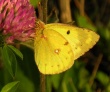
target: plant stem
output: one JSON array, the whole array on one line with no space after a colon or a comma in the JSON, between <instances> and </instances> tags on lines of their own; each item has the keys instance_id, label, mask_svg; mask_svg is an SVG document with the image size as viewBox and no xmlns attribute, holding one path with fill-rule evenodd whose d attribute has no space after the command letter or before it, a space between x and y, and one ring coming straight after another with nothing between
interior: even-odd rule
<instances>
[{"instance_id":1,"label":"plant stem","mask_svg":"<svg viewBox=\"0 0 110 92\"><path fill-rule=\"evenodd\" d=\"M40 92L46 92L46 84L45 86L46 82L46 76L45 75L40 73ZM43 14L43 22L46 23L47 23L47 4L48 0L42 0L42 4Z\"/></svg>"},{"instance_id":2,"label":"plant stem","mask_svg":"<svg viewBox=\"0 0 110 92\"><path fill-rule=\"evenodd\" d=\"M46 23L47 23L47 4L48 0L42 0L43 12L43 22Z\"/></svg>"},{"instance_id":3,"label":"plant stem","mask_svg":"<svg viewBox=\"0 0 110 92\"><path fill-rule=\"evenodd\" d=\"M45 82L46 76L45 75L40 73L40 92L46 92L46 87Z\"/></svg>"},{"instance_id":4,"label":"plant stem","mask_svg":"<svg viewBox=\"0 0 110 92\"><path fill-rule=\"evenodd\" d=\"M103 55L101 54L100 54L95 65L91 76L89 81L90 85L91 86L92 86L96 75L97 71L102 60Z\"/></svg>"}]
</instances>

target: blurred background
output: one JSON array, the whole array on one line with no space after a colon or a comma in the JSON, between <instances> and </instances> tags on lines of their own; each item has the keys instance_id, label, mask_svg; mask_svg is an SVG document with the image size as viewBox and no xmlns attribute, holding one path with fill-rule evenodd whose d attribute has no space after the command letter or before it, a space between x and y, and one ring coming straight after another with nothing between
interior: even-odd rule
<instances>
[{"instance_id":1,"label":"blurred background","mask_svg":"<svg viewBox=\"0 0 110 92\"><path fill-rule=\"evenodd\" d=\"M67 71L60 74L54 75L50 75L46 76L46 92L110 92L110 0L48 0L48 18L47 22L50 23L54 22L69 23L77 26L82 27L88 28L94 31L100 35L100 39L98 43L89 51L82 56L77 60L75 62L71 69L67 70ZM15 80L19 80L20 82L19 86L16 92L39 92L40 82L40 74L35 63L34 58L34 52L33 50L29 48L24 46L20 46L20 50L23 54L24 58L22 62L18 57L17 71ZM3 65L0 59L0 88L2 88L7 83L12 81L13 79L8 72L3 66ZM38 9L38 2L42 1L40 0L30 0L31 4L35 7L37 17L39 16Z\"/></svg>"}]
</instances>

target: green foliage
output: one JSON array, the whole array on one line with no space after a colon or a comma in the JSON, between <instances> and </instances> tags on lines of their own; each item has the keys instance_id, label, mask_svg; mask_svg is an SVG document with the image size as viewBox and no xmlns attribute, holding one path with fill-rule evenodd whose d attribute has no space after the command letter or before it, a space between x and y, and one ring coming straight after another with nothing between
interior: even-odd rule
<instances>
[{"instance_id":1,"label":"green foliage","mask_svg":"<svg viewBox=\"0 0 110 92\"><path fill-rule=\"evenodd\" d=\"M24 56L23 58L23 56L19 50L14 47L10 45L4 45L2 49L1 47L1 52L3 61L3 65L6 67L2 68L1 67L0 74L0 89L3 90L2 92L35 92L35 91L36 90L36 92L38 92L39 92L39 77L37 73L34 71L38 71L34 61L33 54L32 54L33 52L28 49L24 49L24 46L23 49L21 47L22 52L23 54L24 53ZM17 83L13 83L8 85L7 83L12 82L14 80L15 82L18 81L20 82L18 87L17 87ZM23 69L21 70L21 66L23 65L19 65L22 63L23 64L25 65L22 67ZM4 87L2 86L7 85L9 86ZM30 57L27 55L31 54L30 56L32 57ZM9 89L11 91L5 91ZM28 60L27 56L30 58ZM22 58L24 60L21 62ZM18 88L15 90L17 91L13 91L16 89L14 88ZM30 74L31 72L32 74L32 75ZM34 62L29 62L32 61ZM27 52L26 52L26 51L29 51ZM33 68L35 67L35 69ZM11 77L10 75L11 73ZM16 77L15 75L16 73ZM34 88L38 88L36 89ZM17 62L18 61L20 62ZM34 64L34 67L33 66Z\"/></svg>"},{"instance_id":2,"label":"green foliage","mask_svg":"<svg viewBox=\"0 0 110 92\"><path fill-rule=\"evenodd\" d=\"M9 83L2 88L1 92L16 92L19 82L20 81L17 81Z\"/></svg>"},{"instance_id":3,"label":"green foliage","mask_svg":"<svg viewBox=\"0 0 110 92\"><path fill-rule=\"evenodd\" d=\"M98 79L102 85L106 87L107 86L109 82L109 78L104 72L98 71L97 76L96 74L96 79Z\"/></svg>"},{"instance_id":4,"label":"green foliage","mask_svg":"<svg viewBox=\"0 0 110 92\"><path fill-rule=\"evenodd\" d=\"M18 56L19 56L19 59L20 57L23 61L23 56L21 52L13 46L12 45L8 45L8 46L13 52L14 53Z\"/></svg>"},{"instance_id":5,"label":"green foliage","mask_svg":"<svg viewBox=\"0 0 110 92\"><path fill-rule=\"evenodd\" d=\"M54 92L79 92L81 90L83 92L91 92L91 91L90 87L88 83L89 79L89 74L87 70L86 70L84 66L85 66L84 63L82 63L78 61L76 61L73 67L67 71L61 74L54 75L50 76L47 76L47 85L51 86L47 88L50 90L46 92L52 92L52 86L56 91Z\"/></svg>"},{"instance_id":6,"label":"green foliage","mask_svg":"<svg viewBox=\"0 0 110 92\"><path fill-rule=\"evenodd\" d=\"M35 7L37 7L39 2L42 0L30 0L30 3Z\"/></svg>"},{"instance_id":7,"label":"green foliage","mask_svg":"<svg viewBox=\"0 0 110 92\"><path fill-rule=\"evenodd\" d=\"M76 21L78 26L90 29L96 31L96 27L91 24L87 21L87 18L76 13Z\"/></svg>"},{"instance_id":8,"label":"green foliage","mask_svg":"<svg viewBox=\"0 0 110 92\"><path fill-rule=\"evenodd\" d=\"M20 82L20 83L19 87L18 87L16 92L35 92L35 88L33 82L26 76L22 70L18 67L16 75L16 80L19 80Z\"/></svg>"},{"instance_id":9,"label":"green foliage","mask_svg":"<svg viewBox=\"0 0 110 92\"><path fill-rule=\"evenodd\" d=\"M2 51L2 57L4 62L3 62L7 69L11 75L13 77L14 77L16 72L17 62L15 55L11 49L10 49L8 45L4 45Z\"/></svg>"}]
</instances>

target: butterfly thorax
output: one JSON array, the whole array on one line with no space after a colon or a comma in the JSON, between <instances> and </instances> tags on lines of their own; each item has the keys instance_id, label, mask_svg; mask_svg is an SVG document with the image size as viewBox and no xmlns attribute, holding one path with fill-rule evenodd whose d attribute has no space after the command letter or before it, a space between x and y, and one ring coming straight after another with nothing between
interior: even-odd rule
<instances>
[{"instance_id":1,"label":"butterfly thorax","mask_svg":"<svg viewBox=\"0 0 110 92\"><path fill-rule=\"evenodd\" d=\"M44 22L40 21L42 20L37 20L36 23L36 38L39 34L43 36L41 37L45 37L43 35L43 30L45 29L45 25Z\"/></svg>"}]
</instances>

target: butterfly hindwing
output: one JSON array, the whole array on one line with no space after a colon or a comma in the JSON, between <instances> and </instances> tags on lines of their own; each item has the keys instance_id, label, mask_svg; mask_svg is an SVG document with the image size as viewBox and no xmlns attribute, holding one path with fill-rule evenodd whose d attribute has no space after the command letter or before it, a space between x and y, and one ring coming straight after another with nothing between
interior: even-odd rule
<instances>
[{"instance_id":1,"label":"butterfly hindwing","mask_svg":"<svg viewBox=\"0 0 110 92\"><path fill-rule=\"evenodd\" d=\"M34 43L35 47L35 59L37 66L38 64L38 69L39 69L41 73L46 74L56 74L62 72L66 70L72 66L74 62L74 55L71 47L68 41L59 33L52 29L44 28L46 29L41 30L40 32L36 32L35 45Z\"/></svg>"}]
</instances>

